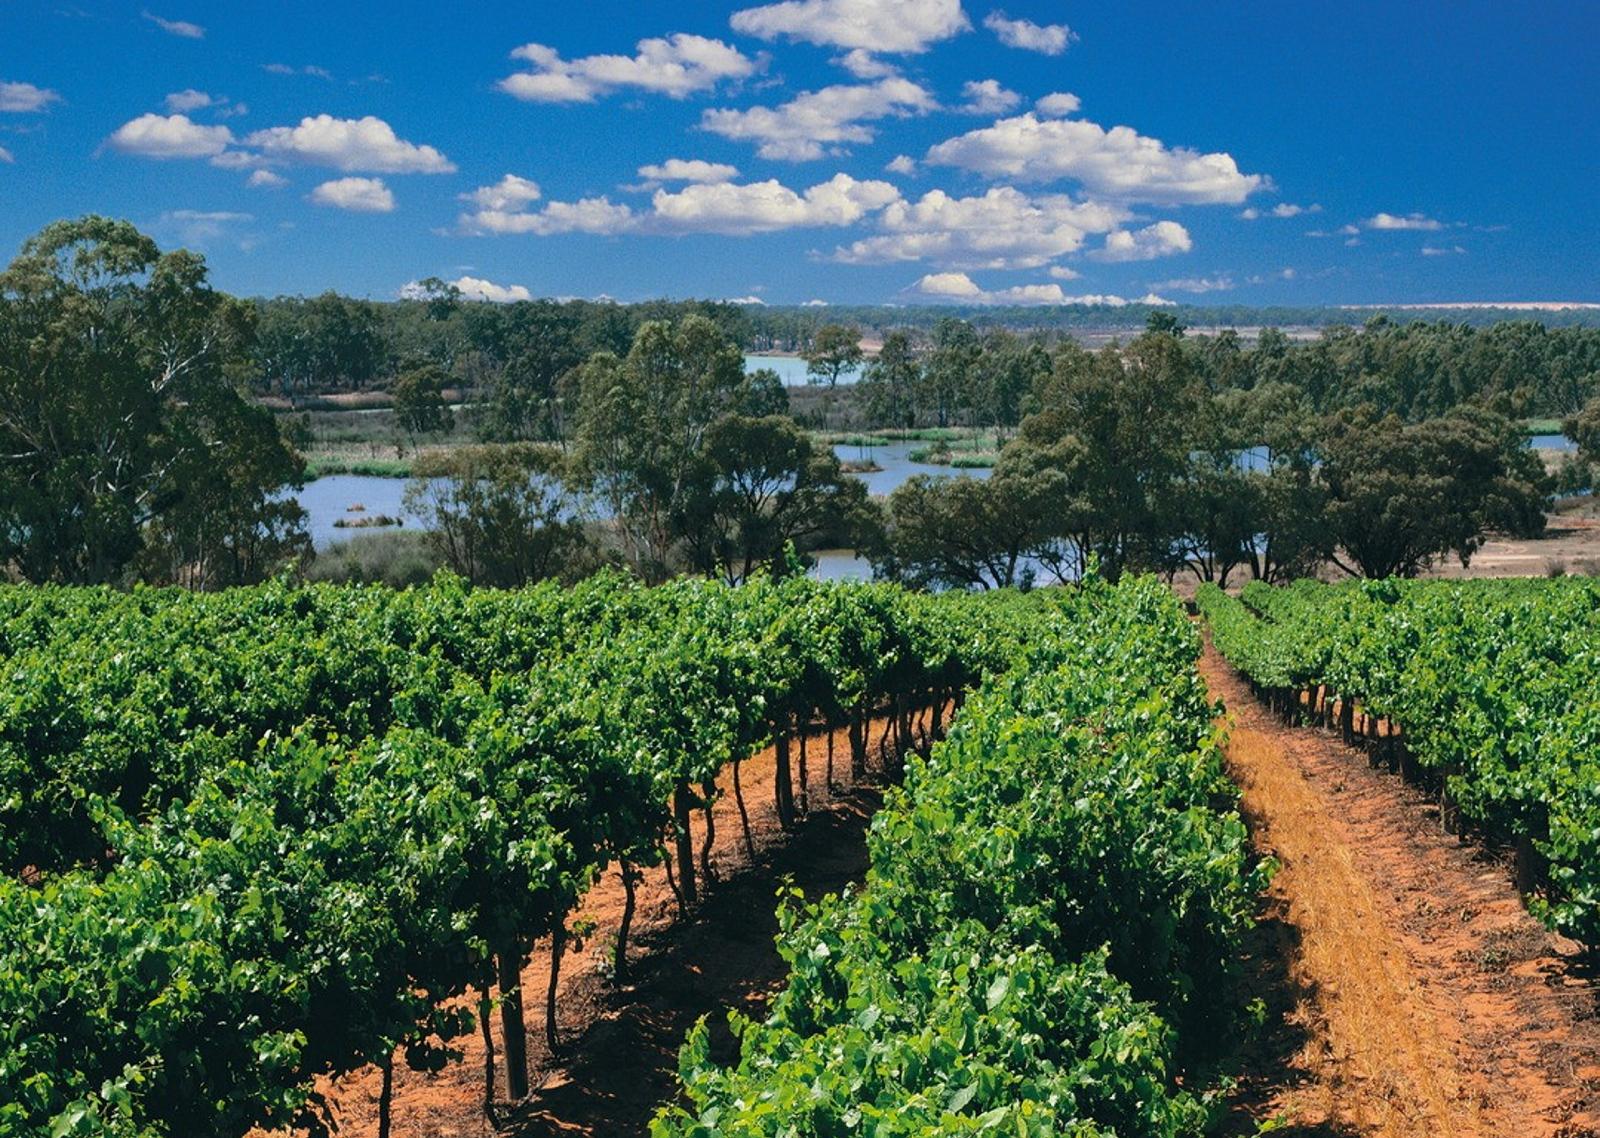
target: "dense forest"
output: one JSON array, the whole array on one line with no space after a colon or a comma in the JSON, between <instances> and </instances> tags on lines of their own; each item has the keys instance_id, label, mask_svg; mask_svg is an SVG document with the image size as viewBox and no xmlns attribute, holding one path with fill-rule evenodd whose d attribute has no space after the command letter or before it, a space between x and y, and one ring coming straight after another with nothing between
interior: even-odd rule
<instances>
[{"instance_id":1,"label":"dense forest","mask_svg":"<svg viewBox=\"0 0 1600 1138\"><path fill-rule=\"evenodd\" d=\"M513 585L621 564L651 581L687 571L739 582L762 566L781 575L797 564L793 551L836 545L865 551L879 576L928 587L984 587L1076 578L1094 561L1109 575L1148 569L1224 582L1236 574L1273 581L1331 566L1358 575L1416 574L1444 555L1467 561L1489 533L1537 534L1551 493L1587 488L1600 432L1600 328L1398 321L1381 314L1298 341L1277 328L1189 334L1182 310L1147 310L1142 327L1093 350L1049 325L1062 313L1029 310L1027 326L1007 326L1008 313L894 310L894 327L844 323L845 310L779 311L718 303L470 302L443 281L424 281L400 301L232 298L212 288L200 256L162 250L126 222L88 218L47 226L0 277L0 567L15 579L85 583L175 582L208 589L303 568L313 556L291 489L305 481L306 408L353 393L371 396L414 443L452 439L419 454L410 502L427 523L430 566L446 565L473 582ZM870 498L818 430L968 428L994 438L997 466L988 480L916 477L885 500ZM1583 451L1552 478L1524 441L1518 419L1564 416ZM767 368L746 373L744 352L790 342L806 357L814 388L790 393Z\"/></svg>"}]
</instances>

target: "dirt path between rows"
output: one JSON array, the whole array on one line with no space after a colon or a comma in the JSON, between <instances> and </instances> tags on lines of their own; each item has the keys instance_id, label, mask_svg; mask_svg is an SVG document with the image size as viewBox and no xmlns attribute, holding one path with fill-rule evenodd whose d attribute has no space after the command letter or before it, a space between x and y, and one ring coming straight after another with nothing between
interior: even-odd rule
<instances>
[{"instance_id":1,"label":"dirt path between rows","mask_svg":"<svg viewBox=\"0 0 1600 1138\"><path fill-rule=\"evenodd\" d=\"M592 886L569 924L592 928L581 948L567 951L557 989L561 1055L551 1056L544 1041L543 1000L549 977L549 954L541 943L523 973L532 1095L516 1107L505 1106L500 1016L492 1019L503 1129L495 1132L483 1114L483 1045L476 1033L454 1041L463 1057L437 1074L415 1073L396 1062L392 1118L394 1138L540 1138L547 1135L643 1135L658 1107L675 1097L678 1052L687 1030L704 1014L712 1026L715 1058L736 1059L736 1045L725 1025L730 1008L757 1015L788 973L775 948L777 888L787 881L813 899L863 878L867 865L864 834L882 799L883 757L877 746L884 720L873 723L871 769L858 785L850 782L850 744L845 730L834 733L835 790L827 788L826 735L809 741L809 813L791 832L781 829L774 801L776 759L771 748L742 763L740 778L756 857L749 857L728 770L721 775L722 796L713 809L716 833L712 859L717 879L688 920L680 919L674 894L661 868L650 870L639 887L629 956L632 974L626 986L612 983L610 954L626 897L615 867ZM381 1075L368 1067L327 1087L341 1138L376 1138ZM692 828L696 852L704 834L702 815L695 813Z\"/></svg>"},{"instance_id":2,"label":"dirt path between rows","mask_svg":"<svg viewBox=\"0 0 1600 1138\"><path fill-rule=\"evenodd\" d=\"M1600 1008L1594 976L1585 971L1576 945L1550 934L1528 914L1512 884L1510 867L1475 843L1442 833L1436 803L1397 776L1372 768L1365 755L1319 729L1287 726L1254 698L1245 683L1207 644L1200 671L1231 717L1228 765L1243 790L1245 812L1258 848L1281 862L1251 954L1251 985L1268 1006L1270 1028L1237 1091L1234 1133L1251 1133L1255 1121L1281 1116L1288 1124L1280 1133L1308 1138L1476 1138L1582 1138L1600 1133Z\"/></svg>"}]
</instances>

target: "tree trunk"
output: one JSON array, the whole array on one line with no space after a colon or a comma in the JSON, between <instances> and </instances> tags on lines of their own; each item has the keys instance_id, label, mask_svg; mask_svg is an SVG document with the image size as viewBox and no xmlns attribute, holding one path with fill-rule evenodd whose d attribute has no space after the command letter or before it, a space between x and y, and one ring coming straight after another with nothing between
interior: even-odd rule
<instances>
[{"instance_id":1,"label":"tree trunk","mask_svg":"<svg viewBox=\"0 0 1600 1138\"><path fill-rule=\"evenodd\" d=\"M853 781L859 782L865 776L867 757L867 730L865 712L858 709L852 713L849 726L849 737L851 749L851 772Z\"/></svg>"},{"instance_id":2,"label":"tree trunk","mask_svg":"<svg viewBox=\"0 0 1600 1138\"><path fill-rule=\"evenodd\" d=\"M671 852L663 849L663 865L666 878L677 904L680 919L686 919L688 915L688 907L673 868L673 858Z\"/></svg>"},{"instance_id":3,"label":"tree trunk","mask_svg":"<svg viewBox=\"0 0 1600 1138\"><path fill-rule=\"evenodd\" d=\"M493 1128L498 1129L499 1125L495 1103L495 1065L496 1055L491 1027L492 1005L490 994L490 977L486 974L480 982L479 1021L484 1047L484 1095L483 1106L485 1117Z\"/></svg>"},{"instance_id":4,"label":"tree trunk","mask_svg":"<svg viewBox=\"0 0 1600 1138\"><path fill-rule=\"evenodd\" d=\"M799 726L798 739L798 765L799 785L798 814L803 818L809 814L809 786L808 761L809 722L802 719Z\"/></svg>"},{"instance_id":5,"label":"tree trunk","mask_svg":"<svg viewBox=\"0 0 1600 1138\"><path fill-rule=\"evenodd\" d=\"M516 938L509 938L501 944L497 954L503 1039L507 1080L508 1098L514 1102L525 1098L529 1089L527 1067L526 1040L520 979L522 953Z\"/></svg>"},{"instance_id":6,"label":"tree trunk","mask_svg":"<svg viewBox=\"0 0 1600 1138\"><path fill-rule=\"evenodd\" d=\"M686 780L680 779L675 789L673 801L677 867L681 892L686 907L693 907L698 901L693 860L694 855L691 828L691 807L689 786Z\"/></svg>"},{"instance_id":7,"label":"tree trunk","mask_svg":"<svg viewBox=\"0 0 1600 1138\"><path fill-rule=\"evenodd\" d=\"M636 908L637 870L624 858L619 864L625 895L625 902L614 951L613 971L616 982L620 984L628 980L629 970L627 951L628 939Z\"/></svg>"},{"instance_id":8,"label":"tree trunk","mask_svg":"<svg viewBox=\"0 0 1600 1138\"><path fill-rule=\"evenodd\" d=\"M736 759L733 764L733 782L735 799L741 822L743 837L748 856L751 862L755 861L756 855L748 813L742 792L740 773L743 759Z\"/></svg>"},{"instance_id":9,"label":"tree trunk","mask_svg":"<svg viewBox=\"0 0 1600 1138\"><path fill-rule=\"evenodd\" d=\"M379 1104L378 1138L390 1138L393 1080L393 1057L392 1052L382 1063L382 1080Z\"/></svg>"},{"instance_id":10,"label":"tree trunk","mask_svg":"<svg viewBox=\"0 0 1600 1138\"><path fill-rule=\"evenodd\" d=\"M557 1013L557 991L560 969L567 939L567 932L564 921L555 930L552 937L550 974L546 993L545 1026L547 1047L552 1056L558 1055L560 1049Z\"/></svg>"},{"instance_id":11,"label":"tree trunk","mask_svg":"<svg viewBox=\"0 0 1600 1138\"><path fill-rule=\"evenodd\" d=\"M786 829L792 826L794 818L793 789L792 789L790 743L786 716L785 721L776 741L775 752L775 784L774 788L775 804L780 824Z\"/></svg>"},{"instance_id":12,"label":"tree trunk","mask_svg":"<svg viewBox=\"0 0 1600 1138\"><path fill-rule=\"evenodd\" d=\"M705 832L700 851L701 878L708 888L713 878L711 854L715 841L714 804L717 797L717 789L715 780L711 779L702 784L704 803Z\"/></svg>"}]
</instances>

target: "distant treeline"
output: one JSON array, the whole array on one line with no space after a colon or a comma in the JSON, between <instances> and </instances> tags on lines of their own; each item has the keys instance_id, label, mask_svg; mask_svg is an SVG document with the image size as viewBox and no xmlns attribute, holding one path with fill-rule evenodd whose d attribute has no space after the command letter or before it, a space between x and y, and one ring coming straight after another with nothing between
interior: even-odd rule
<instances>
[{"instance_id":1,"label":"distant treeline","mask_svg":"<svg viewBox=\"0 0 1600 1138\"><path fill-rule=\"evenodd\" d=\"M249 382L258 393L298 400L316 394L386 388L407 369L426 363L443 368L450 381L493 409L483 421L487 436L521 440L551 433L550 408L580 366L599 351L625 356L640 325L703 315L743 349L812 352L820 330L850 327L876 342L900 331L913 354L932 354L957 320L980 334L1008 331L1051 348L1076 332L1120 328L1135 336L1153 315L1180 328L1236 324L1252 331L1189 335L1184 343L1209 383L1216 388L1248 388L1265 381L1291 383L1320 411L1367 404L1409 419L1427 418L1467 403L1490 403L1510 416L1559 417L1576 412L1594 394L1600 367L1600 325L1577 323L1582 313L1554 312L1485 324L1478 319L1493 311L1455 313L1450 320L1421 319L1410 313L1361 315L1342 309L1148 308L957 309L939 308L766 308L709 301L657 302L627 305L590 301L532 301L503 305L466 301L444 282L430 281L411 299L381 303L336 295L244 302L254 314L254 336L248 352ZM1323 323L1314 340L1293 339L1279 328Z\"/></svg>"}]
</instances>

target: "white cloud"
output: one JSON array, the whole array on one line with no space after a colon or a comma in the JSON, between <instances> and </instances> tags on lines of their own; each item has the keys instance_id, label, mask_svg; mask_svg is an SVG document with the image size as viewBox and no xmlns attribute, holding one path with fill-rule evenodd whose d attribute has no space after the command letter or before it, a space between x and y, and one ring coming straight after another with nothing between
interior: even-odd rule
<instances>
[{"instance_id":1,"label":"white cloud","mask_svg":"<svg viewBox=\"0 0 1600 1138\"><path fill-rule=\"evenodd\" d=\"M1168 220L1163 220L1135 231L1119 230L1107 234L1103 248L1093 254L1096 259L1111 262L1122 262L1148 260L1188 252L1192 249L1193 243L1189 233L1181 224Z\"/></svg>"},{"instance_id":2,"label":"white cloud","mask_svg":"<svg viewBox=\"0 0 1600 1138\"><path fill-rule=\"evenodd\" d=\"M1405 215L1396 215L1385 212L1380 212L1362 222L1367 229L1376 230L1401 230L1436 231L1443 228L1443 224L1439 221L1416 212Z\"/></svg>"},{"instance_id":3,"label":"white cloud","mask_svg":"<svg viewBox=\"0 0 1600 1138\"><path fill-rule=\"evenodd\" d=\"M1353 236L1359 234L1360 228L1354 224L1347 224L1338 228L1336 232L1340 235Z\"/></svg>"},{"instance_id":4,"label":"white cloud","mask_svg":"<svg viewBox=\"0 0 1600 1138\"><path fill-rule=\"evenodd\" d=\"M1037 52L1052 56L1062 54L1077 37L1066 25L1041 25L1025 19L1011 19L1006 17L1002 11L996 10L984 19L984 26L994 32L1002 44L1009 47Z\"/></svg>"},{"instance_id":5,"label":"white cloud","mask_svg":"<svg viewBox=\"0 0 1600 1138\"><path fill-rule=\"evenodd\" d=\"M826 46L889 53L921 53L932 45L971 28L959 0L788 0L736 11L729 22L735 31L767 40L782 38Z\"/></svg>"},{"instance_id":6,"label":"white cloud","mask_svg":"<svg viewBox=\"0 0 1600 1138\"><path fill-rule=\"evenodd\" d=\"M766 159L800 161L823 157L827 144L872 142L876 133L863 123L887 117L902 117L935 109L935 99L925 88L909 80L895 77L864 85L839 84L804 93L777 107L753 107L746 109L708 109L702 113L701 128L726 138L759 143L757 154Z\"/></svg>"},{"instance_id":7,"label":"white cloud","mask_svg":"<svg viewBox=\"0 0 1600 1138\"><path fill-rule=\"evenodd\" d=\"M15 161L14 157L10 151L3 147L0 147L0 163L11 164Z\"/></svg>"},{"instance_id":8,"label":"white cloud","mask_svg":"<svg viewBox=\"0 0 1600 1138\"><path fill-rule=\"evenodd\" d=\"M205 35L205 30L202 26L186 21L165 19L146 10L142 13L145 19L155 24L164 31L175 36L192 39L203 39Z\"/></svg>"},{"instance_id":9,"label":"white cloud","mask_svg":"<svg viewBox=\"0 0 1600 1138\"><path fill-rule=\"evenodd\" d=\"M1002 269L1035 268L1081 249L1088 234L1109 232L1128 219L1126 211L1117 206L1077 201L1066 195L1030 196L1013 187L995 187L980 195L965 198L953 197L942 190L931 190L915 202L901 200L886 207L878 222L882 233L834 250L833 259L844 263L864 264L930 260L949 267Z\"/></svg>"},{"instance_id":10,"label":"white cloud","mask_svg":"<svg viewBox=\"0 0 1600 1138\"><path fill-rule=\"evenodd\" d=\"M569 233L586 233L594 235L613 235L637 230L641 215L625 204L614 204L603 196L571 202L552 201L537 213L521 209L482 209L462 215L458 222L464 231L481 235L530 234L541 236Z\"/></svg>"},{"instance_id":11,"label":"white cloud","mask_svg":"<svg viewBox=\"0 0 1600 1138\"><path fill-rule=\"evenodd\" d=\"M392 193L380 178L347 177L322 183L313 189L308 199L315 204L352 211L386 213L395 210L395 201Z\"/></svg>"},{"instance_id":12,"label":"white cloud","mask_svg":"<svg viewBox=\"0 0 1600 1138\"><path fill-rule=\"evenodd\" d=\"M216 98L205 92L190 88L182 91L170 93L164 98L164 106L169 112L184 113L212 106L217 102Z\"/></svg>"},{"instance_id":13,"label":"white cloud","mask_svg":"<svg viewBox=\"0 0 1600 1138\"><path fill-rule=\"evenodd\" d=\"M963 84L962 93L967 102L954 109L959 113L982 115L1000 115L1017 107L1022 102L1022 96L1005 88L995 78L981 81L968 81Z\"/></svg>"},{"instance_id":14,"label":"white cloud","mask_svg":"<svg viewBox=\"0 0 1600 1138\"><path fill-rule=\"evenodd\" d=\"M1074 178L1093 193L1123 200L1178 204L1237 203L1270 183L1264 176L1241 174L1233 158L1225 153L1203 154L1187 148L1170 148L1123 125L1106 130L1094 122L1072 119L1038 119L1031 111L945 141L929 149L927 162L972 170L991 177L1004 176L1036 181Z\"/></svg>"},{"instance_id":15,"label":"white cloud","mask_svg":"<svg viewBox=\"0 0 1600 1138\"><path fill-rule=\"evenodd\" d=\"M540 200L542 193L537 183L514 174L507 173L494 185L481 187L471 192L459 195L460 200L471 202L481 210L494 211L518 211L533 202Z\"/></svg>"},{"instance_id":16,"label":"white cloud","mask_svg":"<svg viewBox=\"0 0 1600 1138\"><path fill-rule=\"evenodd\" d=\"M1236 287L1233 278L1226 273L1213 277L1189 278L1180 278L1153 283L1152 289L1200 294L1221 291L1229 291Z\"/></svg>"},{"instance_id":17,"label":"white cloud","mask_svg":"<svg viewBox=\"0 0 1600 1138\"><path fill-rule=\"evenodd\" d=\"M975 305L1014 305L1018 306L1069 305L1122 307L1132 303L1169 306L1172 302L1151 293L1132 302L1120 296L1103 294L1067 295L1058 284L1030 284L995 290L985 290L964 273L947 272L924 275L907 290L929 298L962 302Z\"/></svg>"},{"instance_id":18,"label":"white cloud","mask_svg":"<svg viewBox=\"0 0 1600 1138\"><path fill-rule=\"evenodd\" d=\"M830 302L820 299L814 298L803 302L802 307L828 307Z\"/></svg>"},{"instance_id":19,"label":"white cloud","mask_svg":"<svg viewBox=\"0 0 1600 1138\"><path fill-rule=\"evenodd\" d=\"M739 297L727 298L725 302L731 304L745 306L765 306L767 302L758 296L750 295Z\"/></svg>"},{"instance_id":20,"label":"white cloud","mask_svg":"<svg viewBox=\"0 0 1600 1138\"><path fill-rule=\"evenodd\" d=\"M856 48L833 60L835 64L842 67L858 79L869 80L884 78L899 74L898 69L893 65L875 56L865 49Z\"/></svg>"},{"instance_id":21,"label":"white cloud","mask_svg":"<svg viewBox=\"0 0 1600 1138\"><path fill-rule=\"evenodd\" d=\"M264 189L274 189L281 188L289 183L287 179L269 170L263 169L256 169L246 181L246 186L250 188Z\"/></svg>"},{"instance_id":22,"label":"white cloud","mask_svg":"<svg viewBox=\"0 0 1600 1138\"><path fill-rule=\"evenodd\" d=\"M183 114L164 116L153 113L146 113L122 125L106 140L113 149L126 154L159 159L216 157L235 141L227 126L196 124Z\"/></svg>"},{"instance_id":23,"label":"white cloud","mask_svg":"<svg viewBox=\"0 0 1600 1138\"><path fill-rule=\"evenodd\" d=\"M296 127L279 126L255 132L245 138L245 143L258 149L269 158L350 171L385 173L453 173L457 168L441 152L431 146L414 144L399 138L387 122L372 116L355 119L339 119L327 114L305 117Z\"/></svg>"},{"instance_id":24,"label":"white cloud","mask_svg":"<svg viewBox=\"0 0 1600 1138\"><path fill-rule=\"evenodd\" d=\"M281 63L274 62L263 65L261 69L271 74L284 76L305 75L332 81L333 75L328 69L318 66L308 65L298 68Z\"/></svg>"},{"instance_id":25,"label":"white cloud","mask_svg":"<svg viewBox=\"0 0 1600 1138\"><path fill-rule=\"evenodd\" d=\"M657 191L652 200L655 229L668 232L709 232L740 235L794 228L848 225L900 199L899 191L887 182L871 180L860 181L842 173L799 194L774 180L743 185L727 184L690 185L678 192Z\"/></svg>"},{"instance_id":26,"label":"white cloud","mask_svg":"<svg viewBox=\"0 0 1600 1138\"><path fill-rule=\"evenodd\" d=\"M1238 216L1245 220L1257 220L1263 218L1287 219L1306 214L1321 213L1322 207L1316 203L1306 206L1286 202L1277 204L1269 209L1262 209L1251 207L1244 209Z\"/></svg>"},{"instance_id":27,"label":"white cloud","mask_svg":"<svg viewBox=\"0 0 1600 1138\"><path fill-rule=\"evenodd\" d=\"M41 111L53 103L61 101L61 96L53 90L38 87L30 83L0 81L0 112L10 112L25 113Z\"/></svg>"},{"instance_id":28,"label":"white cloud","mask_svg":"<svg viewBox=\"0 0 1600 1138\"><path fill-rule=\"evenodd\" d=\"M532 300L532 295L529 289L521 285L502 285L483 279L467 276L463 276L447 283L457 289L464 300L508 303ZM418 299L427 296L419 282L413 281L402 287L400 293L401 299Z\"/></svg>"},{"instance_id":29,"label":"white cloud","mask_svg":"<svg viewBox=\"0 0 1600 1138\"><path fill-rule=\"evenodd\" d=\"M1458 244L1448 247L1424 246L1421 250L1421 255L1430 257L1466 254L1467 250Z\"/></svg>"},{"instance_id":30,"label":"white cloud","mask_svg":"<svg viewBox=\"0 0 1600 1138\"><path fill-rule=\"evenodd\" d=\"M1055 92L1046 95L1037 100L1035 107L1038 114L1047 118L1062 118L1077 112L1081 107L1081 99L1074 94L1063 92Z\"/></svg>"},{"instance_id":31,"label":"white cloud","mask_svg":"<svg viewBox=\"0 0 1600 1138\"><path fill-rule=\"evenodd\" d=\"M637 172L639 176L652 182L675 182L712 183L727 182L738 176L738 170L735 166L696 159L690 160L671 158L659 164L650 164L639 167Z\"/></svg>"},{"instance_id":32,"label":"white cloud","mask_svg":"<svg viewBox=\"0 0 1600 1138\"><path fill-rule=\"evenodd\" d=\"M755 73L757 63L723 41L679 32L667 38L649 38L638 41L635 56L605 54L565 60L556 49L532 42L514 50L511 57L532 63L534 69L507 76L497 84L501 90L525 101L556 103L590 102L615 90L629 88L683 98L695 92L713 89L722 80L743 78Z\"/></svg>"},{"instance_id":33,"label":"white cloud","mask_svg":"<svg viewBox=\"0 0 1600 1138\"><path fill-rule=\"evenodd\" d=\"M176 232L183 245L203 246L222 238L230 225L249 223L254 220L252 214L229 211L202 211L186 209L163 212L158 220L158 226Z\"/></svg>"},{"instance_id":34,"label":"white cloud","mask_svg":"<svg viewBox=\"0 0 1600 1138\"><path fill-rule=\"evenodd\" d=\"M1069 267L1057 265L1049 267L1049 275L1053 278L1059 280L1076 280L1081 278L1081 273Z\"/></svg>"},{"instance_id":35,"label":"white cloud","mask_svg":"<svg viewBox=\"0 0 1600 1138\"><path fill-rule=\"evenodd\" d=\"M902 154L897 156L885 165L885 169L890 172L908 176L914 175L917 170L917 165L914 159Z\"/></svg>"},{"instance_id":36,"label":"white cloud","mask_svg":"<svg viewBox=\"0 0 1600 1138\"><path fill-rule=\"evenodd\" d=\"M518 208L485 208L461 215L462 230L483 234L532 234L541 236L577 232L604 235L639 233L666 235L709 233L743 236L788 229L850 225L899 198L899 191L886 181L860 181L842 173L799 193L773 180L750 184L714 183L689 184L679 191L657 190L647 211L609 202L605 197L550 203L536 212Z\"/></svg>"}]
</instances>

